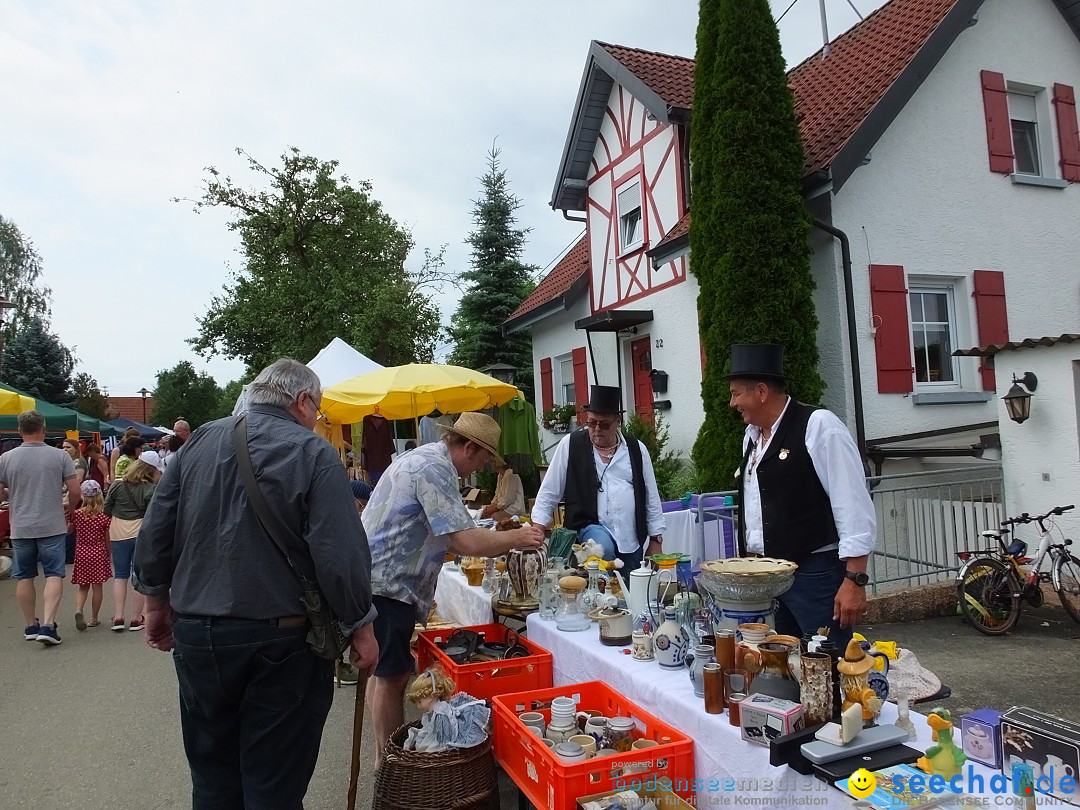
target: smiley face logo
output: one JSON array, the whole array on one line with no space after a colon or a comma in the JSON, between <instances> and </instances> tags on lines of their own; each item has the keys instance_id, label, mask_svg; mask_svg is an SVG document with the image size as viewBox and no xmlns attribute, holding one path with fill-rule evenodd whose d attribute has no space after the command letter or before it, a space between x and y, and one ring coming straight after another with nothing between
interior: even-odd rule
<instances>
[{"instance_id":1,"label":"smiley face logo","mask_svg":"<svg viewBox=\"0 0 1080 810\"><path fill-rule=\"evenodd\" d=\"M848 790L854 796L861 799L869 796L876 790L876 776L864 768L860 768L853 773L849 778L848 783Z\"/></svg>"}]
</instances>

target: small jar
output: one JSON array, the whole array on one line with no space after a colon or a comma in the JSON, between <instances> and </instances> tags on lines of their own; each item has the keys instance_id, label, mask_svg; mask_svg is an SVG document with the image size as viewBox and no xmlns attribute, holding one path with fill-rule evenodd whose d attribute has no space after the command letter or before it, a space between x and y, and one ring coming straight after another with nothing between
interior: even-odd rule
<instances>
[{"instance_id":1,"label":"small jar","mask_svg":"<svg viewBox=\"0 0 1080 810\"><path fill-rule=\"evenodd\" d=\"M634 743L633 733L636 728L634 721L627 717L613 717L608 722L607 726L606 747L622 753L630 751Z\"/></svg>"}]
</instances>

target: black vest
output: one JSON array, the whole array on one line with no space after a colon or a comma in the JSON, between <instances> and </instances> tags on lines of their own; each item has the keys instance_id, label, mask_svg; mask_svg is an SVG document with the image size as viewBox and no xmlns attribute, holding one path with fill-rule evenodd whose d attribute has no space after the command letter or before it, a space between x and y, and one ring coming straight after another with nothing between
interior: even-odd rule
<instances>
[{"instance_id":1,"label":"black vest","mask_svg":"<svg viewBox=\"0 0 1080 810\"><path fill-rule=\"evenodd\" d=\"M816 550L839 540L829 498L822 485L806 447L805 436L809 417L817 408L791 400L763 457L759 459L752 473L758 484L760 493L765 555L799 563ZM742 460L739 473L739 539L740 553L745 554L745 521L743 489L747 482L747 467L755 445L750 444Z\"/></svg>"},{"instance_id":2,"label":"black vest","mask_svg":"<svg viewBox=\"0 0 1080 810\"><path fill-rule=\"evenodd\" d=\"M571 434L569 441L568 466L564 491L565 513L564 526L577 531L589 525L599 524L597 501L597 495L600 482L597 475L592 445L587 430L579 430ZM623 434L622 438L626 443L630 458L635 502L636 529L639 544L643 545L647 542L646 495L642 469L641 447L638 441Z\"/></svg>"}]
</instances>

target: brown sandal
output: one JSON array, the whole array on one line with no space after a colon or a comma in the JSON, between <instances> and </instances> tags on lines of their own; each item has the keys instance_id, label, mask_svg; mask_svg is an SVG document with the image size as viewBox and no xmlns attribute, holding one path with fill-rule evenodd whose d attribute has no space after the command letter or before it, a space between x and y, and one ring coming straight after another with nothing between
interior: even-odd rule
<instances>
[{"instance_id":1,"label":"brown sandal","mask_svg":"<svg viewBox=\"0 0 1080 810\"><path fill-rule=\"evenodd\" d=\"M100 621L96 619L92 619L86 623L87 628L88 627L95 627L100 625Z\"/></svg>"}]
</instances>

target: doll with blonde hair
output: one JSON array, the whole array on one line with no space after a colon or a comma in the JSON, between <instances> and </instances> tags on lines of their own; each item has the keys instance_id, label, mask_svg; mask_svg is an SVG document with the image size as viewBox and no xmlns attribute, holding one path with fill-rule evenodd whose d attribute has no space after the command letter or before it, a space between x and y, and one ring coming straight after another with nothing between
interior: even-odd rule
<instances>
[{"instance_id":1,"label":"doll with blonde hair","mask_svg":"<svg viewBox=\"0 0 1080 810\"><path fill-rule=\"evenodd\" d=\"M435 752L451 748L468 748L479 744L487 738L490 712L484 701L463 693L455 694L456 684L440 667L432 667L421 673L410 686L405 696L423 711L420 728L410 728L404 746L406 750Z\"/></svg>"},{"instance_id":2,"label":"doll with blonde hair","mask_svg":"<svg viewBox=\"0 0 1080 810\"><path fill-rule=\"evenodd\" d=\"M71 514L70 522L76 536L75 556L71 582L79 587L75 597L75 625L80 632L99 625L99 614L103 599L103 583L112 577L112 571L109 540L110 517L103 513L104 500L100 484L92 479L87 479L80 485L82 505ZM84 616L84 606L92 589L91 620L87 622Z\"/></svg>"}]
</instances>

